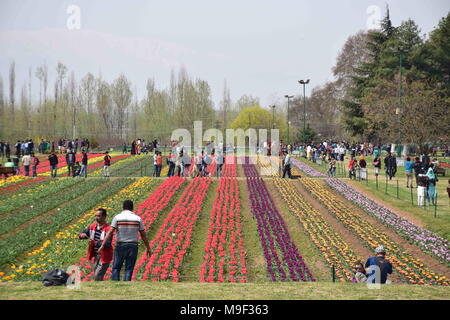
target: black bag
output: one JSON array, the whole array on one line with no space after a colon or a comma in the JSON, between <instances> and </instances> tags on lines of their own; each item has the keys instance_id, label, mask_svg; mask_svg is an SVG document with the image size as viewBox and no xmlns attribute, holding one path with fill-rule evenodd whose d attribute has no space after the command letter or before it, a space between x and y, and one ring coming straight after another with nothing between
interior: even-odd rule
<instances>
[{"instance_id":1,"label":"black bag","mask_svg":"<svg viewBox=\"0 0 450 320\"><path fill-rule=\"evenodd\" d=\"M42 281L44 286L62 286L66 285L67 279L69 278L69 274L64 271L64 270L59 269L55 269L50 271L45 274L43 281Z\"/></svg>"}]
</instances>

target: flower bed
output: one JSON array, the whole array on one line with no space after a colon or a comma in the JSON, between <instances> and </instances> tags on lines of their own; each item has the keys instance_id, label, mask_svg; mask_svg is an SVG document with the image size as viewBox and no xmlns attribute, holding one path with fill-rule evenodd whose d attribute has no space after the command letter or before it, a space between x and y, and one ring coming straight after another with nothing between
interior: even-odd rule
<instances>
[{"instance_id":1,"label":"flower bed","mask_svg":"<svg viewBox=\"0 0 450 320\"><path fill-rule=\"evenodd\" d=\"M38 201L36 201L31 205L23 208L15 214L8 215L2 219L2 223L0 225L0 236L8 233L10 234L14 229L31 220L45 214L50 211L58 207L58 211L65 208L68 202L82 196L88 192L105 183L106 181L99 179L91 180L87 181L83 180L74 181L70 178L62 178L61 183L53 185L54 189L51 195ZM58 192L62 190L64 192Z\"/></svg>"},{"instance_id":2,"label":"flower bed","mask_svg":"<svg viewBox=\"0 0 450 320\"><path fill-rule=\"evenodd\" d=\"M258 232L267 265L267 270L271 281L285 281L289 278L293 281L315 281L310 271L306 265L296 246L292 241L283 219L275 206L263 180L259 177L254 164L248 164L248 159L246 157L243 165L244 173L247 178L247 184L250 196L252 212L257 221L258 228Z\"/></svg>"},{"instance_id":3,"label":"flower bed","mask_svg":"<svg viewBox=\"0 0 450 320\"><path fill-rule=\"evenodd\" d=\"M143 281L151 279L151 281L170 280L174 282L179 282L179 272L185 255L189 250L191 242L192 232L202 207L202 204L212 179L207 178L196 178L191 181L178 202L171 211L158 231L157 236L151 241L152 255L145 261L140 260L139 265L144 267L141 280Z\"/></svg>"},{"instance_id":4,"label":"flower bed","mask_svg":"<svg viewBox=\"0 0 450 320\"><path fill-rule=\"evenodd\" d=\"M85 198L83 202L73 207L72 210L61 211L57 216L52 216L52 222L42 221L38 227L35 234L42 238L38 243L36 239L29 239L30 233L26 229L23 237L17 240L24 244L23 238L32 241L31 245L28 250L41 242L41 247L26 253L26 258L22 261L18 261L8 269L8 274L0 278L0 281L23 280L42 280L42 274L51 269L60 268L64 269L74 262L79 260L79 257L86 254L87 242L78 240L78 233L85 229L88 224L92 223L95 212L98 207L102 207L108 210L109 215L108 218L112 219L111 212L120 212L124 199L129 199L136 201L152 188L159 181L149 178L142 178L138 180L132 179L119 179L108 182L109 186L96 193L93 197ZM24 253L28 249L22 248Z\"/></svg>"},{"instance_id":5,"label":"flower bed","mask_svg":"<svg viewBox=\"0 0 450 320\"><path fill-rule=\"evenodd\" d=\"M21 190L18 192L22 192L22 187L24 190L28 190L28 188L34 188L35 184L36 186L40 185L43 181L45 185L45 182L49 179L42 177L31 178L20 176L14 176L9 178L18 177L18 181L20 182L13 183L0 189L0 199L6 199L12 197L17 197L17 196L22 193L13 193L16 191Z\"/></svg>"},{"instance_id":6,"label":"flower bed","mask_svg":"<svg viewBox=\"0 0 450 320\"><path fill-rule=\"evenodd\" d=\"M431 284L448 286L450 283L445 276L438 275L427 268L420 260L415 258L383 232L369 224L363 216L353 211L334 195L319 184L316 180L308 178L303 178L300 181L315 197L321 201L333 216L360 239L361 243L372 251L377 247L381 245L387 248L387 258L392 261L393 267L400 275L405 282L413 284Z\"/></svg>"},{"instance_id":7,"label":"flower bed","mask_svg":"<svg viewBox=\"0 0 450 320\"><path fill-rule=\"evenodd\" d=\"M381 205L367 198L359 192L341 180L335 179L325 179L328 185L340 194L366 211L367 213L376 218L385 225L397 232L400 235L407 240L412 242L420 247L424 251L434 256L444 263L450 266L450 242L447 240L424 228L419 227Z\"/></svg>"},{"instance_id":8,"label":"flower bed","mask_svg":"<svg viewBox=\"0 0 450 320\"><path fill-rule=\"evenodd\" d=\"M220 178L218 187L216 191L217 195L214 202L210 217L208 235L204 250L205 252L204 260L200 270L200 282L225 282L224 274L227 274L229 282L236 282L236 280L242 283L247 282L247 272L245 260L245 252L243 244L243 236L241 228L241 216L238 184L236 178Z\"/></svg>"},{"instance_id":9,"label":"flower bed","mask_svg":"<svg viewBox=\"0 0 450 320\"><path fill-rule=\"evenodd\" d=\"M291 158L291 163L296 167L307 174L308 176L315 177L327 177L327 175L321 172L302 162L294 158Z\"/></svg>"},{"instance_id":10,"label":"flower bed","mask_svg":"<svg viewBox=\"0 0 450 320\"><path fill-rule=\"evenodd\" d=\"M318 249L330 267L334 265L336 275L342 282L351 281L353 276L352 268L355 262L362 261L353 251L350 246L328 223L317 210L310 205L297 189L284 179L276 178L274 181L275 185L288 206L290 211L300 222L305 232Z\"/></svg>"},{"instance_id":11,"label":"flower bed","mask_svg":"<svg viewBox=\"0 0 450 320\"><path fill-rule=\"evenodd\" d=\"M29 177L18 175L14 175L4 179L0 179L0 192L4 193L3 192L7 191L7 187L15 185L21 187L21 183L27 180L31 180L30 183L34 182L34 180L33 180Z\"/></svg>"}]
</instances>

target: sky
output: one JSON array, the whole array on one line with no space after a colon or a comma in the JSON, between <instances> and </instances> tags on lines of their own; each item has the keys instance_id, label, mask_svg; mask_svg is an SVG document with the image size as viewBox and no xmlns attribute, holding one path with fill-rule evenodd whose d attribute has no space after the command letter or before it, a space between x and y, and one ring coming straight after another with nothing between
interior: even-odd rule
<instances>
[{"instance_id":1,"label":"sky","mask_svg":"<svg viewBox=\"0 0 450 320\"><path fill-rule=\"evenodd\" d=\"M131 80L139 98L144 97L147 78L154 78L158 88L163 89L169 85L171 71L184 67L193 79L199 78L208 81L212 90L212 97L217 109L222 98L225 81L233 101L245 94L259 97L262 106L284 103L284 94L297 95L303 92L297 80L311 79L306 91L307 96L312 88L333 80L332 69L339 52L350 35L377 25L377 21L384 16L388 3L392 22L395 26L410 18L418 24L423 35L428 34L450 10L450 0L393 0L389 1L361 0L308 0L230 0L226 1L206 0L177 1L173 0L129 0L125 1L73 0L0 0L0 72L6 92L8 87L8 72L10 64L14 59L16 66L16 101L23 84L27 83L29 67L33 70L32 89L33 99L38 100L39 83L34 74L36 68L46 62L49 72L49 96L53 92L57 62L62 61L79 80L89 71L111 82L123 73Z\"/></svg>"}]
</instances>

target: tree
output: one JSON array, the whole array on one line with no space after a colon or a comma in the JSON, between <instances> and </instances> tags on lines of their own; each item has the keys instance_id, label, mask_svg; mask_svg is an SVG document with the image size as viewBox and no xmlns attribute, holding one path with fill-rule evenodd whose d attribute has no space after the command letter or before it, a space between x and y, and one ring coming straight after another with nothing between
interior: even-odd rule
<instances>
[{"instance_id":1,"label":"tree","mask_svg":"<svg viewBox=\"0 0 450 320\"><path fill-rule=\"evenodd\" d=\"M404 97L404 102L400 111L400 114L396 114L396 106L398 106L398 99L396 95L397 87L395 82L386 80L381 83L371 91L363 100L363 109L367 117L371 119L370 126L374 126L382 138L391 141L396 141L400 139L402 143L409 143L417 145L421 153L429 153L428 146L438 141L440 137L448 135L450 131L450 115L448 112L450 105L449 100L444 98L441 92L437 89L428 87L426 82L419 81L415 81L405 84Z\"/></svg>"},{"instance_id":2,"label":"tree","mask_svg":"<svg viewBox=\"0 0 450 320\"><path fill-rule=\"evenodd\" d=\"M87 131L90 138L94 137L93 136L94 128L94 118L93 107L95 95L95 78L93 74L89 72L85 76L81 81L81 87L80 85L81 95L80 93L81 99L81 106L86 106L87 116Z\"/></svg>"},{"instance_id":3,"label":"tree","mask_svg":"<svg viewBox=\"0 0 450 320\"><path fill-rule=\"evenodd\" d=\"M15 129L15 63L14 61L10 63L9 82L9 92L11 119L12 128Z\"/></svg>"},{"instance_id":4,"label":"tree","mask_svg":"<svg viewBox=\"0 0 450 320\"><path fill-rule=\"evenodd\" d=\"M106 130L106 137L111 138L112 129L114 124L113 119L113 114L112 116L113 111L111 103L110 92L110 87L108 83L104 81L99 77L97 81L97 87L96 104L99 115L102 120Z\"/></svg>"},{"instance_id":5,"label":"tree","mask_svg":"<svg viewBox=\"0 0 450 320\"><path fill-rule=\"evenodd\" d=\"M308 123L305 129L302 128L299 132L298 135L298 140L301 142L306 143L310 143L314 141L317 135L315 131L310 128L309 124Z\"/></svg>"},{"instance_id":6,"label":"tree","mask_svg":"<svg viewBox=\"0 0 450 320\"><path fill-rule=\"evenodd\" d=\"M256 106L260 106L260 102L258 97L254 97L250 95L245 95L244 93L236 102L236 108L239 112L243 110L244 108Z\"/></svg>"},{"instance_id":7,"label":"tree","mask_svg":"<svg viewBox=\"0 0 450 320\"><path fill-rule=\"evenodd\" d=\"M273 115L271 111L262 108L258 106L248 107L242 110L234 120L230 123L229 127L233 129L243 129L244 131L250 128L257 129L267 129L269 133L272 128ZM280 129L280 137L281 139L285 138L287 130L285 120L276 114L274 118L275 122L275 129Z\"/></svg>"},{"instance_id":8,"label":"tree","mask_svg":"<svg viewBox=\"0 0 450 320\"><path fill-rule=\"evenodd\" d=\"M124 134L125 126L127 123L128 108L131 102L132 94L131 88L131 84L123 73L113 82L111 88L111 92L112 100L114 103L114 115L117 131L118 129L118 138L125 139Z\"/></svg>"},{"instance_id":9,"label":"tree","mask_svg":"<svg viewBox=\"0 0 450 320\"><path fill-rule=\"evenodd\" d=\"M0 74L0 138L3 139L5 138L4 134L4 129L6 124L5 115L5 104L4 93L3 80Z\"/></svg>"},{"instance_id":10,"label":"tree","mask_svg":"<svg viewBox=\"0 0 450 320\"><path fill-rule=\"evenodd\" d=\"M66 75L67 71L67 67L59 61L56 68L57 73L57 77L59 82L59 95L60 93L59 101L63 110L62 121L63 131L65 138L67 134L66 131L66 105L63 100L64 91L63 90L63 80ZM55 105L54 113L56 116L56 103ZM56 126L57 125L56 118L53 120L55 121L54 125Z\"/></svg>"}]
</instances>

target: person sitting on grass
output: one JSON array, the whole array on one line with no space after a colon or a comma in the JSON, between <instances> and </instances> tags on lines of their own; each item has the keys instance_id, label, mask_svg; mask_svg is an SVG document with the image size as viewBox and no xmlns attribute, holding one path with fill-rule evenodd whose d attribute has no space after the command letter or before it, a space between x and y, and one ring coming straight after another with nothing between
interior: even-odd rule
<instances>
[{"instance_id":1,"label":"person sitting on grass","mask_svg":"<svg viewBox=\"0 0 450 320\"><path fill-rule=\"evenodd\" d=\"M356 262L353 268L354 272L354 275L352 279L352 283L366 283L367 279L367 277L365 269L362 263L358 261L359 262Z\"/></svg>"},{"instance_id":2,"label":"person sitting on grass","mask_svg":"<svg viewBox=\"0 0 450 320\"><path fill-rule=\"evenodd\" d=\"M387 281L388 274L392 274L393 270L392 265L389 261L385 259L386 253L386 249L382 246L378 246L375 250L376 255L369 258L366 262L365 267L372 269L370 274L368 274L368 282L373 283L386 284L388 280Z\"/></svg>"}]
</instances>

